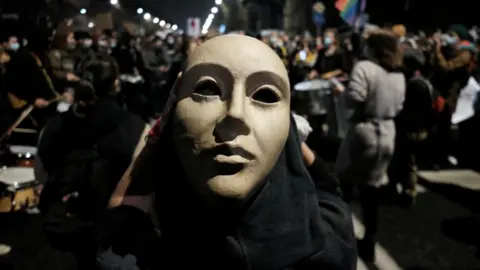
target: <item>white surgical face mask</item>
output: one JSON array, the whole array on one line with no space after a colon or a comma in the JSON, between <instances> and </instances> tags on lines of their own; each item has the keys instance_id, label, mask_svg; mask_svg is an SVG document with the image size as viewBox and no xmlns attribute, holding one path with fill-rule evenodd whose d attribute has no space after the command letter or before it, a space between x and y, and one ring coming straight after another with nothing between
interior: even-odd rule
<instances>
[{"instance_id":1,"label":"white surgical face mask","mask_svg":"<svg viewBox=\"0 0 480 270\"><path fill-rule=\"evenodd\" d=\"M93 42L91 39L87 39L83 41L83 46L86 48L88 48L92 46Z\"/></svg>"},{"instance_id":2,"label":"white surgical face mask","mask_svg":"<svg viewBox=\"0 0 480 270\"><path fill-rule=\"evenodd\" d=\"M10 50L15 51L16 51L20 48L20 44L18 43L12 43L10 46Z\"/></svg>"},{"instance_id":3,"label":"white surgical face mask","mask_svg":"<svg viewBox=\"0 0 480 270\"><path fill-rule=\"evenodd\" d=\"M98 43L99 46L102 47L108 47L108 42L105 40L99 40Z\"/></svg>"}]
</instances>

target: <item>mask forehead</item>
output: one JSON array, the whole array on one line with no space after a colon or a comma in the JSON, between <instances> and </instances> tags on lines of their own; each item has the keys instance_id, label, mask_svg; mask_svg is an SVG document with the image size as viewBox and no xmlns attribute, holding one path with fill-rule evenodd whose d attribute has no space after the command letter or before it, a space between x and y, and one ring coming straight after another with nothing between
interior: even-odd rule
<instances>
[{"instance_id":1,"label":"mask forehead","mask_svg":"<svg viewBox=\"0 0 480 270\"><path fill-rule=\"evenodd\" d=\"M220 66L229 72L231 77L236 81L244 81L252 74L261 72L266 74L270 73L275 75L281 82L282 87L287 89L281 89L289 92L290 87L287 72L283 63L276 53L270 48L258 40L242 35L228 35L215 38L208 41L197 47L188 60L185 71L182 77L186 80L191 79L195 79L199 76L209 76L211 72L209 69L197 69L196 67L203 65ZM196 74L190 74L194 69ZM203 72L206 74L198 74Z\"/></svg>"}]
</instances>

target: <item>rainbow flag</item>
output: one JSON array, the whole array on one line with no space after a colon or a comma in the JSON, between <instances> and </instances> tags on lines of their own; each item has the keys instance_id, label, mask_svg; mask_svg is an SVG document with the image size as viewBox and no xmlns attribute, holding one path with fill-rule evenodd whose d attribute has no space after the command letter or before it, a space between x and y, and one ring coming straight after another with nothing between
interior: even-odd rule
<instances>
[{"instance_id":1,"label":"rainbow flag","mask_svg":"<svg viewBox=\"0 0 480 270\"><path fill-rule=\"evenodd\" d=\"M365 11L366 7L366 0L337 0L335 4L335 6L340 13L340 17L351 26L355 24L355 21L359 13L363 13Z\"/></svg>"}]
</instances>

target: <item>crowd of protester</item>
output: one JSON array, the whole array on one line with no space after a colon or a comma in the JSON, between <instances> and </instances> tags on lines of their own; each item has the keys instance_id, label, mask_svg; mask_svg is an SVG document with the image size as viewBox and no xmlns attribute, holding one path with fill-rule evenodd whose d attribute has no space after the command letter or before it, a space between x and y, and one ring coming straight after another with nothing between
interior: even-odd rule
<instances>
[{"instance_id":1,"label":"crowd of protester","mask_svg":"<svg viewBox=\"0 0 480 270\"><path fill-rule=\"evenodd\" d=\"M319 36L291 35L278 31L263 33L245 33L261 40L272 48L283 61L288 70L294 98L292 108L307 118L314 129L307 143L321 155L321 151L314 146L317 138L329 136L324 127L331 113L320 112L304 103L301 94L293 89L296 84L311 80L341 81L330 85L331 95L343 96L353 114L348 116L349 128L342 141L334 172L340 181L345 201L350 202L358 196L362 209L366 232L358 247L360 257L368 261L374 260L379 203L386 198L397 198L401 206L410 207L415 204L417 167L427 167L437 169L459 167L478 169L477 156L480 150L478 115L453 126L451 120L461 91L471 78L479 78L480 72L476 64L479 48L477 34L460 25L453 25L444 31L429 34L409 32L402 24L369 31L344 33L328 28ZM70 142L103 134L123 125L115 134L104 140L105 146L120 164L108 184L98 189L110 194L128 165L139 140L149 129L149 123L162 114L171 90L188 56L206 37L192 39L172 32L163 37L152 34L137 36L127 31L104 30L100 32L78 31L65 24L52 33L41 28L24 37L13 33L1 33L0 54L0 128L3 135L30 104L36 107L22 125L42 133L38 154L42 169L36 171L38 180L45 183L56 170ZM89 253L80 252L79 262L84 262ZM60 109L59 102L71 104L70 109ZM397 195L397 184L402 186L401 193ZM45 199L42 207L52 207ZM397 196L383 196L384 191ZM374 97L369 96L370 91L378 94ZM305 144L304 155L310 151ZM381 154L370 154L376 151L377 146ZM369 145L359 150L357 145Z\"/></svg>"}]
</instances>

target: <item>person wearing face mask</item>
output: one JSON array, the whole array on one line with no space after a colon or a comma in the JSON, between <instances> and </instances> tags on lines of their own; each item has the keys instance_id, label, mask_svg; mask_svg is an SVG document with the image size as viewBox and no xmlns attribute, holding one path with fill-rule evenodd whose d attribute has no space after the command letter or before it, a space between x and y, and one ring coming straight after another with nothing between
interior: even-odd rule
<instances>
[{"instance_id":1,"label":"person wearing face mask","mask_svg":"<svg viewBox=\"0 0 480 270\"><path fill-rule=\"evenodd\" d=\"M349 73L351 69L351 64L346 53L339 45L336 39L336 34L334 30L326 30L324 34L323 44L323 48L319 51L317 60L315 64L313 69L308 76L309 79L314 79L319 78L329 80L335 77L341 77Z\"/></svg>"},{"instance_id":2,"label":"person wearing face mask","mask_svg":"<svg viewBox=\"0 0 480 270\"><path fill-rule=\"evenodd\" d=\"M137 37L126 31L121 34L118 45L113 50L111 55L116 59L119 67L120 74L132 77L140 77L144 80L136 82L122 81L122 90L121 97L130 111L136 113L142 117L145 121L149 121L149 118L153 116L153 110L149 107L145 105L149 102L146 97L151 97L150 93L149 80L151 78L151 74L150 70L146 64L142 52L137 45Z\"/></svg>"},{"instance_id":3,"label":"person wearing face mask","mask_svg":"<svg viewBox=\"0 0 480 270\"><path fill-rule=\"evenodd\" d=\"M96 43L96 48L97 52L105 53L110 55L112 51L112 50L116 45L116 41L113 35L113 31L110 29L104 29L101 34L98 38L98 40Z\"/></svg>"},{"instance_id":4,"label":"person wearing face mask","mask_svg":"<svg viewBox=\"0 0 480 270\"><path fill-rule=\"evenodd\" d=\"M92 47L93 43L93 39L91 34L86 31L76 31L74 34L77 45L75 49L73 54L75 62L75 73L81 73L84 68L84 64L95 59L95 53Z\"/></svg>"},{"instance_id":5,"label":"person wearing face mask","mask_svg":"<svg viewBox=\"0 0 480 270\"><path fill-rule=\"evenodd\" d=\"M8 36L8 37L3 43L3 47L8 55L11 57L17 52L20 48L21 47L18 39L17 36L16 36L10 35L12 36Z\"/></svg>"},{"instance_id":6,"label":"person wearing face mask","mask_svg":"<svg viewBox=\"0 0 480 270\"><path fill-rule=\"evenodd\" d=\"M168 97L168 90L170 89L165 89L164 86L168 77L168 71L170 70L172 63L171 57L168 53L165 45L160 37L156 36L145 46L143 52L145 61L147 65L151 72L152 78L152 85L154 108L155 113L161 113L163 110L163 105Z\"/></svg>"},{"instance_id":7,"label":"person wearing face mask","mask_svg":"<svg viewBox=\"0 0 480 270\"><path fill-rule=\"evenodd\" d=\"M20 114L27 106L32 105L40 109L32 111L31 116L35 121L25 121L25 127L30 128L41 129L47 120L49 118L56 113L54 106L50 106L49 100L57 98L59 94L53 84L50 75L48 71L49 67L48 52L50 43L49 38L52 33L51 29L40 27L34 27L28 35L28 45L19 49L9 62L7 70L4 76L4 82L1 87L7 94L9 102L8 112L5 115L11 119L10 126Z\"/></svg>"},{"instance_id":8,"label":"person wearing face mask","mask_svg":"<svg viewBox=\"0 0 480 270\"><path fill-rule=\"evenodd\" d=\"M368 59L356 63L350 76L350 81L344 93L346 105L352 112L349 118L349 129L341 145L335 165L335 174L343 187L345 201L351 201L354 187L358 190L365 231L363 239L359 241L358 246L359 255L366 262L375 262L375 247L378 231L380 188L388 183L387 169L394 151L396 132L394 119L400 111L404 102L406 84L403 70L403 54L394 33L388 30L379 29L371 33L367 40Z\"/></svg>"},{"instance_id":9,"label":"person wearing face mask","mask_svg":"<svg viewBox=\"0 0 480 270\"><path fill-rule=\"evenodd\" d=\"M44 233L52 248L73 252L77 262L77 269L84 270L95 269L95 258L96 252L94 226L106 210L111 193L131 161L137 143L145 137L150 128L141 118L125 110L116 100L120 87L118 68L115 60L109 56L99 55L96 60L86 63L84 76L77 85L75 93L75 101L68 111L51 119L42 131L39 141L35 164L35 178L44 185L39 206L42 212ZM74 188L79 196L72 196Z\"/></svg>"},{"instance_id":10,"label":"person wearing face mask","mask_svg":"<svg viewBox=\"0 0 480 270\"><path fill-rule=\"evenodd\" d=\"M475 66L476 58L476 48L473 43L467 28L462 25L452 25L449 29L448 36L443 39L446 44L446 48L442 48L442 39L438 36L435 37L435 43L433 47L431 62L434 72L432 83L434 86L446 100L446 104L444 109L439 118L438 126L434 135L434 142L437 146L433 147L436 154L434 154L435 160L435 167L439 168L452 166L448 159L449 155L452 154L453 149L449 149L446 145L452 145L451 115L455 112L458 96L462 88L466 86Z\"/></svg>"},{"instance_id":11,"label":"person wearing face mask","mask_svg":"<svg viewBox=\"0 0 480 270\"><path fill-rule=\"evenodd\" d=\"M73 54L76 45L76 41L74 38L74 34L72 29L66 25L61 25L54 34L51 46L48 55L48 62L47 69L52 79L53 83L58 92L68 95L72 95L65 89L72 87L79 79L75 72L75 66ZM68 97L69 101L71 101L73 97Z\"/></svg>"},{"instance_id":12,"label":"person wearing face mask","mask_svg":"<svg viewBox=\"0 0 480 270\"><path fill-rule=\"evenodd\" d=\"M279 56L262 42L250 37L238 35L225 35L208 40L190 54L184 70L173 89L166 113L153 129L148 140L143 142L136 160L124 175L111 200L111 206L117 206L106 215L104 227L108 233L103 242L103 249L117 254L124 263L128 257L136 256L137 269L284 270L309 270L313 269L350 270L356 269L355 243L350 210L342 200L337 181L326 173L318 157L303 145L303 155L295 119L290 110L290 89L287 71ZM155 195L155 210L161 235L156 234L147 215L152 195Z\"/></svg>"}]
</instances>

